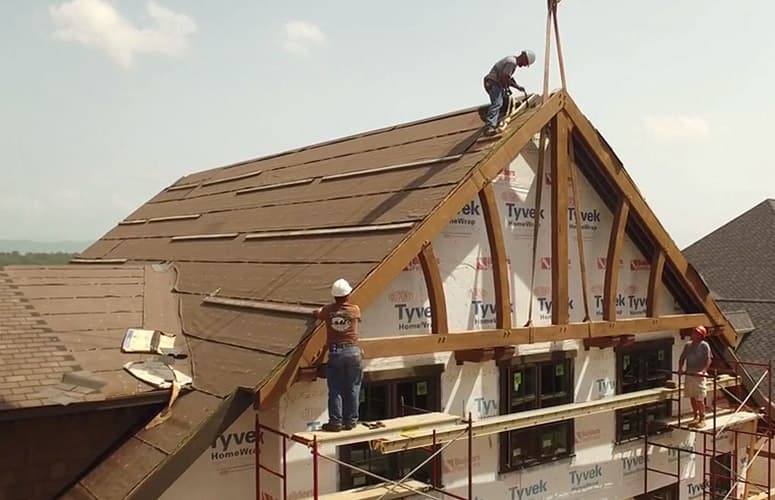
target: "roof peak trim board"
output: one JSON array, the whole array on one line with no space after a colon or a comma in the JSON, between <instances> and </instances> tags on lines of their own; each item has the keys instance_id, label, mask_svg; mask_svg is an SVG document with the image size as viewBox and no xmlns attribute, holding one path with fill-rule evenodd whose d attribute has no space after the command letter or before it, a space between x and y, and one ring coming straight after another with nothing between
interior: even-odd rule
<instances>
[{"instance_id":1,"label":"roof peak trim board","mask_svg":"<svg viewBox=\"0 0 775 500\"><path fill-rule=\"evenodd\" d=\"M317 309L317 306L305 306L297 304L292 304L284 303L253 300L235 299L226 297L208 296L203 299L203 302L209 304L229 307L255 309L260 310L286 313L304 315L309 315Z\"/></svg>"},{"instance_id":2,"label":"roof peak trim board","mask_svg":"<svg viewBox=\"0 0 775 500\"><path fill-rule=\"evenodd\" d=\"M411 228L415 225L416 221L409 222L393 223L372 225L324 228L299 230L277 231L271 231L247 234L244 240L250 240L270 238L284 238L334 234L347 234L384 231L392 231Z\"/></svg>"}]
</instances>

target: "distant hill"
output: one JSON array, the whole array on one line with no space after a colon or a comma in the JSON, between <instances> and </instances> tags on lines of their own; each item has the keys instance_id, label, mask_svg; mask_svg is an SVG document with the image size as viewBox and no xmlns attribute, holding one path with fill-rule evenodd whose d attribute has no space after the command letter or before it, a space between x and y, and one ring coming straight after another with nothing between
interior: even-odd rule
<instances>
[{"instance_id":1,"label":"distant hill","mask_svg":"<svg viewBox=\"0 0 775 500\"><path fill-rule=\"evenodd\" d=\"M38 253L54 253L58 252L73 253L77 253L86 249L92 242L90 241L61 241L49 242L25 240L6 240L0 239L0 252Z\"/></svg>"}]
</instances>

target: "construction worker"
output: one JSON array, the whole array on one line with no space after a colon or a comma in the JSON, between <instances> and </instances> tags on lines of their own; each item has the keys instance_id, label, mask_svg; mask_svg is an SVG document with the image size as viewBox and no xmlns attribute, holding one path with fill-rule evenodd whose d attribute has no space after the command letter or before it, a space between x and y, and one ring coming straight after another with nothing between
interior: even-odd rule
<instances>
[{"instance_id":1,"label":"construction worker","mask_svg":"<svg viewBox=\"0 0 775 500\"><path fill-rule=\"evenodd\" d=\"M500 111L504 104L510 93L509 87L513 87L525 94L527 100L527 94L525 88L521 86L514 80L513 75L517 67L525 67L529 66L535 62L535 54L530 50L524 50L518 55L513 55L505 57L497 62L495 64L490 71L484 78L484 87L490 98L491 103L486 112L486 120L485 135L493 135L497 133L498 121Z\"/></svg>"},{"instance_id":2,"label":"construction worker","mask_svg":"<svg viewBox=\"0 0 775 500\"><path fill-rule=\"evenodd\" d=\"M679 360L679 373L686 362L685 381L685 394L690 400L695 420L689 423L689 427L702 427L705 422L705 400L707 393L705 376L712 362L711 348L706 340L708 330L703 326L697 326L692 330L691 341L684 348Z\"/></svg>"},{"instance_id":3,"label":"construction worker","mask_svg":"<svg viewBox=\"0 0 775 500\"><path fill-rule=\"evenodd\" d=\"M326 431L336 432L352 429L358 422L359 397L362 378L362 354L358 342L358 324L361 320L360 308L348 300L352 290L350 284L344 279L337 279L332 286L331 292L335 301L315 311L314 317L326 323L326 341L328 352L327 377L329 421L321 427Z\"/></svg>"}]
</instances>

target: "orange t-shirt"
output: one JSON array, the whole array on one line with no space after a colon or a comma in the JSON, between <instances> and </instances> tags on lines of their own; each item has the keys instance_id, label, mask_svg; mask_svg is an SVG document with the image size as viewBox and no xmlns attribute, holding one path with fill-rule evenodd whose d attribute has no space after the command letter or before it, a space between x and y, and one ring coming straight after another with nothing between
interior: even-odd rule
<instances>
[{"instance_id":1,"label":"orange t-shirt","mask_svg":"<svg viewBox=\"0 0 775 500\"><path fill-rule=\"evenodd\" d=\"M355 343L358 339L358 324L361 319L361 314L360 309L357 305L349 303L332 303L321 308L317 316L326 323L327 339L327 344L348 343Z\"/></svg>"}]
</instances>

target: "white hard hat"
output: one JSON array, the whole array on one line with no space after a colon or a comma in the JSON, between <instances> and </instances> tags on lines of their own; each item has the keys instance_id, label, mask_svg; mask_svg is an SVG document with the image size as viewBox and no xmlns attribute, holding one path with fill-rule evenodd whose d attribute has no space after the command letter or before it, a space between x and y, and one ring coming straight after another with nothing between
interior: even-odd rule
<instances>
[{"instance_id":1,"label":"white hard hat","mask_svg":"<svg viewBox=\"0 0 775 500\"><path fill-rule=\"evenodd\" d=\"M333 283L332 287L331 292L334 297L343 297L348 296L352 292L352 288L348 282L344 279L338 279Z\"/></svg>"},{"instance_id":2,"label":"white hard hat","mask_svg":"<svg viewBox=\"0 0 775 500\"><path fill-rule=\"evenodd\" d=\"M535 62L536 58L535 53L528 49L526 49L521 52L525 55L529 66L530 65L531 65Z\"/></svg>"}]
</instances>

